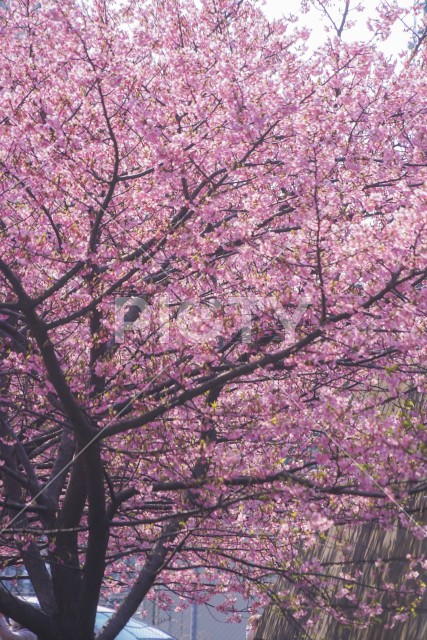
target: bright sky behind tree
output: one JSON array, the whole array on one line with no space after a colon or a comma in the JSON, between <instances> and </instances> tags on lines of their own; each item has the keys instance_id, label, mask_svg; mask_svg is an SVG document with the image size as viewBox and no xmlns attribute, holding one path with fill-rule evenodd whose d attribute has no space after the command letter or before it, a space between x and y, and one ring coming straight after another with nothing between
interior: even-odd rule
<instances>
[{"instance_id":1,"label":"bright sky behind tree","mask_svg":"<svg viewBox=\"0 0 427 640\"><path fill-rule=\"evenodd\" d=\"M271 17L279 17L284 14L293 14L298 15L299 23L305 24L312 32L310 43L314 46L320 43L327 35L324 28L325 23L320 21L320 4L317 0L312 1L313 7L308 14L301 14L299 0L266 0L266 13ZM355 23L352 28L344 31L343 38L356 40L361 39L368 40L373 37L373 32L368 29L366 25L368 19L374 18L376 14L376 7L380 4L379 0L350 0L350 10L348 19ZM411 39L410 34L406 32L404 23L400 21L395 26L390 36L382 48L386 51L397 53L408 46ZM414 28L414 15L413 8L416 0L398 0L396 4L401 8L409 10L409 14L405 21L407 28ZM344 0L336 0L329 9L331 17L339 23L343 10ZM389 1L390 7L394 4L392 0ZM360 10L355 9L360 6Z\"/></svg>"}]
</instances>

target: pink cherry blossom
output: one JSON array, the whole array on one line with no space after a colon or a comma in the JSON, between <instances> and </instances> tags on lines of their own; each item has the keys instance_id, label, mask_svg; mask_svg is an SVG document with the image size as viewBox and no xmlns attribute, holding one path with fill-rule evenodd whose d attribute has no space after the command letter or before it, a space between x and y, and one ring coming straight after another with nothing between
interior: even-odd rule
<instances>
[{"instance_id":1,"label":"pink cherry blossom","mask_svg":"<svg viewBox=\"0 0 427 640\"><path fill-rule=\"evenodd\" d=\"M146 598L158 598L160 607L181 607L222 595L220 609L237 619L236 596L247 598L253 611L270 603L275 576L293 590L281 590L282 604L303 616L313 605L310 592L330 593L321 564L309 553L334 525L374 522L386 530L397 522L422 540L427 532L411 513L411 501L426 488L425 434L427 271L426 213L427 196L426 53L424 36L397 66L376 45L398 17L397 10L383 11L377 41L345 43L340 37L352 3L344 1L342 19L323 46L307 55L307 33L293 18L269 21L255 2L171 0L40 4L18 0L0 12L2 43L0 136L0 335L4 347L0 360L1 562L27 571L40 602L41 612L0 594L0 609L44 638L92 640L98 599L125 593L115 616L95 638L112 640ZM405 585L389 585L398 619L404 619L422 592L422 557L409 558ZM359 598L347 585L357 581L357 574L342 573L339 597L351 599L362 624L380 613L377 599ZM332 613L346 622L345 608Z\"/></svg>"}]
</instances>

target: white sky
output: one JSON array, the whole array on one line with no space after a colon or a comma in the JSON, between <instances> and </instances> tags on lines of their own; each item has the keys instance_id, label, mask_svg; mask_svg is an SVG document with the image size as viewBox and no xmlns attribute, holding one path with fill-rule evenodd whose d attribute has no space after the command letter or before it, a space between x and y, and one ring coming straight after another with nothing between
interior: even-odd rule
<instances>
[{"instance_id":1,"label":"white sky","mask_svg":"<svg viewBox=\"0 0 427 640\"><path fill-rule=\"evenodd\" d=\"M307 25L312 32L310 42L314 48L319 43L327 36L319 19L320 15L318 10L312 9L309 14L301 15L299 11L300 0L265 0L265 11L269 17L278 17L291 14L298 15L301 20L301 24ZM379 0L350 0L350 9L349 18L357 21L357 25L342 35L346 40L370 40L373 35L366 27L366 20L375 16L375 7L379 4ZM403 49L407 49L410 39L410 35L404 32L404 26L399 22L394 28L386 44L382 44L381 49L393 53L397 53ZM334 18L342 14L342 9L345 4L345 0L334 0L330 13ZM409 9L413 7L416 0L397 0L398 7ZM413 11L405 21L410 27L414 26ZM364 9L363 13L354 10L355 5L361 5ZM389 5L393 5L393 0L388 0ZM340 22L337 17L336 22Z\"/></svg>"}]
</instances>

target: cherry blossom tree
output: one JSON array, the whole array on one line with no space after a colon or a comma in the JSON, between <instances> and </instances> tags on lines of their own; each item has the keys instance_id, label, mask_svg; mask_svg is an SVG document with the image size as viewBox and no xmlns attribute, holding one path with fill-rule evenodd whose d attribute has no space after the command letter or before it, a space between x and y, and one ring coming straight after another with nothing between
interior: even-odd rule
<instances>
[{"instance_id":1,"label":"cherry blossom tree","mask_svg":"<svg viewBox=\"0 0 427 640\"><path fill-rule=\"evenodd\" d=\"M233 614L236 593L252 600L254 609L269 602L274 578L301 591L293 606L302 610L323 597L322 577L303 555L332 524L374 521L387 528L397 518L421 538L426 533L407 509L412 497L426 487L425 424L419 399L425 391L427 141L425 47L423 40L395 65L372 43L346 43L342 36L351 9L346 1L324 45L314 52L307 48L308 32L291 19L269 21L251 0L140 0L42 3L14 0L1 12L0 265L0 333L4 347L0 362L1 495L1 564L25 567L42 608L37 610L0 587L0 609L33 630L43 640L93 639L97 603L106 593L125 592L115 617L96 635L97 640L111 640L156 587L165 586L185 601L207 602L215 594L224 594L223 608ZM377 21L379 38L399 14L384 7ZM411 592L416 599L423 586L411 564ZM377 607L355 604L360 616L378 615Z\"/></svg>"}]
</instances>

